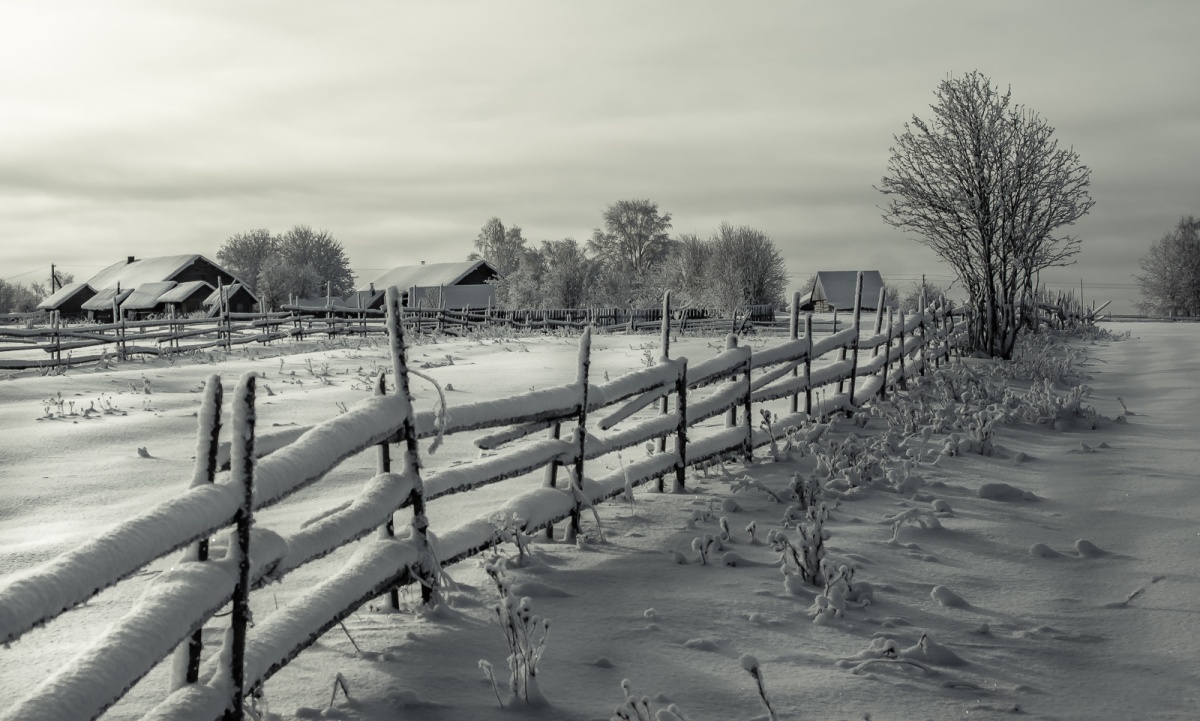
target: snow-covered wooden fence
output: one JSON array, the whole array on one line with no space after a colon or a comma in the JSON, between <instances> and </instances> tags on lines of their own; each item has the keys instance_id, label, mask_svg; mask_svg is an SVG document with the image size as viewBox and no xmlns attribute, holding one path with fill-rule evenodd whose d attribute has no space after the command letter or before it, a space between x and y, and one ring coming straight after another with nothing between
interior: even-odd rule
<instances>
[{"instance_id":1,"label":"snow-covered wooden fence","mask_svg":"<svg viewBox=\"0 0 1200 721\"><path fill-rule=\"evenodd\" d=\"M418 582L427 601L435 588L440 569L502 542L494 512L451 529L432 531L424 510L431 501L544 469L545 483L510 498L497 512L529 533L566 521L565 538L579 534L584 510L640 484L672 475L675 488L683 488L686 468L731 453L745 456L813 417L859 406L945 358L963 335L948 306L939 303L918 314L884 320L881 306L871 335L863 336L857 314L847 329L815 339L810 317L793 312L789 341L755 354L731 335L722 353L698 363L670 356L669 296L664 301L660 362L600 384L589 379L591 329L580 338L576 379L572 383L436 412L415 412L411 405L398 290L387 290L387 324L392 360L392 393L381 373L373 397L318 425L263 434L255 426L256 376L242 376L234 392L229 442L220 443L222 382L216 374L206 380L198 424L196 467L188 489L0 588L0 642L7 644L138 572L156 559L183 550L181 561L152 581L133 608L94 643L22 699L9 699L3 718L72 721L95 718L172 653L172 691L146 719L241 719L244 697L330 629L375 597L397 606L396 588ZM316 482L349 457L376 447L378 472L355 498L286 535L254 521L255 514ZM248 628L249 597L257 589L352 542L355 555L325 580ZM423 477L418 460L419 439L486 429L475 445L498 453ZM587 476L587 461L653 441L659 450L605 475ZM220 649L204 656L199 630L225 606L232 604L230 628ZM790 411L755 429L752 404L790 398ZM224 557L210 556L209 539L220 533L228 538ZM407 531L396 531L395 513L411 508ZM813 389L843 387L814 405ZM544 432L545 438L511 448L512 441ZM839 359L817 368L812 362L833 354ZM658 413L636 415L657 405Z\"/></svg>"}]
</instances>

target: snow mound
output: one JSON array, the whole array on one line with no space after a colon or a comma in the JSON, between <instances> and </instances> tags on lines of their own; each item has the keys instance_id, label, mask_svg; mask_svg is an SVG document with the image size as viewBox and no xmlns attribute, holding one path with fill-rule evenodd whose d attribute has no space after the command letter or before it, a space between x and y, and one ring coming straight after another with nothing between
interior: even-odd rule
<instances>
[{"instance_id":1,"label":"snow mound","mask_svg":"<svg viewBox=\"0 0 1200 721\"><path fill-rule=\"evenodd\" d=\"M965 608L971 606L967 601L953 591L943 586L939 585L933 587L930 594L932 599L943 606L959 608Z\"/></svg>"}]
</instances>

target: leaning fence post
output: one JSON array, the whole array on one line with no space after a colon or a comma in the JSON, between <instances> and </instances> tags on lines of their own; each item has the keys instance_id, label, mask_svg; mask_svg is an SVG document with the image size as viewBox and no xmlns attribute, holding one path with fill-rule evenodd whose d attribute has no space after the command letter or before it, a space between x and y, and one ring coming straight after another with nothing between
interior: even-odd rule
<instances>
[{"instance_id":1,"label":"leaning fence post","mask_svg":"<svg viewBox=\"0 0 1200 721\"><path fill-rule=\"evenodd\" d=\"M412 508L412 537L417 542L418 559L416 571L421 586L422 600L425 605L432 601L434 589L440 569L432 567L436 565L427 535L428 523L425 506L423 482L420 475L419 451L410 392L399 292L394 285L386 290L387 324L396 393L404 399L401 405L404 416L400 432L405 444L405 472L411 479L413 487L408 500Z\"/></svg>"},{"instance_id":2,"label":"leaning fence post","mask_svg":"<svg viewBox=\"0 0 1200 721\"><path fill-rule=\"evenodd\" d=\"M923 377L926 373L926 367L928 363L926 322L928 309L925 288L922 287L919 299L919 311L920 313L918 326L921 338L921 349L920 354L921 364L919 370L919 374Z\"/></svg>"},{"instance_id":3,"label":"leaning fence post","mask_svg":"<svg viewBox=\"0 0 1200 721\"><path fill-rule=\"evenodd\" d=\"M376 471L377 475L391 472L392 470L389 440L386 439L377 445L377 456ZM374 391L374 396L383 396L387 394L386 372L379 372ZM384 534L391 539L395 536L394 519L394 510L388 516L383 529ZM400 606L398 588L391 588L389 592L389 605L392 610L398 610Z\"/></svg>"},{"instance_id":4,"label":"leaning fence post","mask_svg":"<svg viewBox=\"0 0 1200 721\"><path fill-rule=\"evenodd\" d=\"M859 348L859 325L861 313L861 300L863 281L863 272L859 271L856 279L855 302L853 324L854 332L851 349L851 368L849 380L849 405L853 408L854 404Z\"/></svg>"},{"instance_id":5,"label":"leaning fence post","mask_svg":"<svg viewBox=\"0 0 1200 721\"><path fill-rule=\"evenodd\" d=\"M906 320L904 309L898 310L898 317L900 329L899 334L899 339L900 355L899 359L900 379L899 384L902 390L907 390L906 360L905 358L906 354L905 327Z\"/></svg>"},{"instance_id":6,"label":"leaning fence post","mask_svg":"<svg viewBox=\"0 0 1200 721\"><path fill-rule=\"evenodd\" d=\"M193 476L190 484L192 488L213 483L217 472L217 455L221 422L221 410L223 391L220 377L213 373L205 382L198 418L197 443ZM182 678L174 675L171 680L170 692L185 685L198 682L202 648L202 629L196 629L186 644L176 651L178 660L181 654L184 660ZM189 561L206 562L209 557L209 542L207 538L202 538L189 548L183 557Z\"/></svg>"},{"instance_id":7,"label":"leaning fence post","mask_svg":"<svg viewBox=\"0 0 1200 721\"><path fill-rule=\"evenodd\" d=\"M726 427L731 428L737 426L737 404L735 402L730 405L726 415ZM737 336L732 333L728 333L726 339L725 349L728 351L736 348L738 343ZM738 379L735 372L730 378L729 383L736 383Z\"/></svg>"},{"instance_id":8,"label":"leaning fence post","mask_svg":"<svg viewBox=\"0 0 1200 721\"><path fill-rule=\"evenodd\" d=\"M250 372L244 375L238 384L232 404L233 422L231 437L231 482L242 491L242 504L236 516L236 550L239 574L232 601L230 672L232 692L231 706L226 712L226 721L240 721L244 718L245 680L245 655L246 631L250 617L249 597L250 591L250 534L253 521L253 505L255 405L256 373Z\"/></svg>"},{"instance_id":9,"label":"leaning fence post","mask_svg":"<svg viewBox=\"0 0 1200 721\"><path fill-rule=\"evenodd\" d=\"M877 335L881 333L883 328L883 315L886 302L886 288L881 286L878 297L875 326L874 327L874 334ZM879 354L879 346L876 346L873 353L873 358Z\"/></svg>"},{"instance_id":10,"label":"leaning fence post","mask_svg":"<svg viewBox=\"0 0 1200 721\"><path fill-rule=\"evenodd\" d=\"M580 387L580 402L577 426L575 430L576 452L572 482L572 489L575 499L565 540L574 543L580 531L581 512L585 501L583 487L584 459L586 444L586 428L588 397L588 383L590 368L591 339L592 329L590 325L584 329L579 344L577 374L577 382Z\"/></svg>"}]
</instances>

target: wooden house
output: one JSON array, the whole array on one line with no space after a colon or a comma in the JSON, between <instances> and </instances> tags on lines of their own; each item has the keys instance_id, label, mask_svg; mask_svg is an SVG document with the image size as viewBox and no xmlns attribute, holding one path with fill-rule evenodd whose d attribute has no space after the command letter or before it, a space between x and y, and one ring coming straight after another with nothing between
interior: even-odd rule
<instances>
[{"instance_id":1,"label":"wooden house","mask_svg":"<svg viewBox=\"0 0 1200 721\"><path fill-rule=\"evenodd\" d=\"M850 312L854 311L854 301L858 271L822 271L817 273L813 288L800 298L800 310L821 313L837 311ZM863 282L860 306L865 311L876 311L880 291L885 285L879 270L862 271ZM897 307L896 298L887 298L885 307Z\"/></svg>"},{"instance_id":2,"label":"wooden house","mask_svg":"<svg viewBox=\"0 0 1200 721\"><path fill-rule=\"evenodd\" d=\"M188 281L177 285L157 298L165 311L173 310L176 317L182 317L205 310L204 301L212 294L215 289L205 281Z\"/></svg>"},{"instance_id":3,"label":"wooden house","mask_svg":"<svg viewBox=\"0 0 1200 721\"><path fill-rule=\"evenodd\" d=\"M209 315L214 315L220 310L219 302L223 294L225 307L229 312L240 313L249 313L254 311L259 300L240 282L227 286L222 286L215 289L204 299L203 304Z\"/></svg>"},{"instance_id":4,"label":"wooden house","mask_svg":"<svg viewBox=\"0 0 1200 721\"><path fill-rule=\"evenodd\" d=\"M138 259L130 255L124 262L116 263L102 270L86 282L97 294L83 305L93 319L111 316L111 300L119 295L122 313L140 315L165 312L166 306L159 297L186 283L201 282L211 286L241 284L241 280L224 268L198 253ZM230 309L240 312L251 312L257 300L246 290L245 295L239 298L239 305ZM128 307L123 306L126 301L132 304ZM245 296L251 299L248 303Z\"/></svg>"},{"instance_id":5,"label":"wooden house","mask_svg":"<svg viewBox=\"0 0 1200 721\"><path fill-rule=\"evenodd\" d=\"M64 286L38 304L37 309L47 311L58 311L63 318L72 318L79 319L85 317L87 312L81 306L96 295L96 290L85 282L75 282Z\"/></svg>"},{"instance_id":6,"label":"wooden house","mask_svg":"<svg viewBox=\"0 0 1200 721\"><path fill-rule=\"evenodd\" d=\"M479 308L496 304L495 286L492 282L500 276L496 268L484 260L450 263L435 263L396 267L375 278L367 285L360 288L359 292L378 293L379 297L372 301L382 307L382 295L388 287L396 286L400 292L402 305L409 306L460 308L468 307ZM358 302L352 296L349 301Z\"/></svg>"}]
</instances>

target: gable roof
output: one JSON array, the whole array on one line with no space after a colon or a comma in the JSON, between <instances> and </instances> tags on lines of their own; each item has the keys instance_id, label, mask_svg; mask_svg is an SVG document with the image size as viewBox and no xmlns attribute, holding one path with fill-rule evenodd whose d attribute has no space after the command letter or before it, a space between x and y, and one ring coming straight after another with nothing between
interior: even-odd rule
<instances>
[{"instance_id":1,"label":"gable roof","mask_svg":"<svg viewBox=\"0 0 1200 721\"><path fill-rule=\"evenodd\" d=\"M839 310L853 310L854 304L855 290L859 271L819 271L817 275L816 285L807 299L822 298L832 307ZM862 307L876 307L880 290L884 284L881 274L876 270L864 270L861 300ZM895 305L895 299L888 299L887 305Z\"/></svg>"},{"instance_id":2,"label":"gable roof","mask_svg":"<svg viewBox=\"0 0 1200 721\"><path fill-rule=\"evenodd\" d=\"M186 255L163 256L136 260L132 262L118 262L102 270L89 280L88 284L97 289L112 288L119 283L122 289L133 288L146 283L162 282L168 280L201 257L198 253Z\"/></svg>"},{"instance_id":3,"label":"gable roof","mask_svg":"<svg viewBox=\"0 0 1200 721\"><path fill-rule=\"evenodd\" d=\"M210 284L204 281L189 281L178 285L159 296L158 301L162 303L179 303L185 301L197 292L205 291L206 298L214 289Z\"/></svg>"},{"instance_id":4,"label":"gable roof","mask_svg":"<svg viewBox=\"0 0 1200 721\"><path fill-rule=\"evenodd\" d=\"M99 290L92 298L82 304L81 308L85 310L98 311L110 311L112 308L114 298L119 306L129 295L133 293L133 290L124 288L118 293L117 288L114 286Z\"/></svg>"},{"instance_id":5,"label":"gable roof","mask_svg":"<svg viewBox=\"0 0 1200 721\"><path fill-rule=\"evenodd\" d=\"M94 291L88 283L84 282L75 282L64 286L38 304L37 309L53 310L57 308L76 294L86 289L94 294Z\"/></svg>"},{"instance_id":6,"label":"gable roof","mask_svg":"<svg viewBox=\"0 0 1200 721\"><path fill-rule=\"evenodd\" d=\"M385 295L385 290L377 286L374 292L370 290L360 290L352 292L340 301L340 305L346 307L355 308L357 307L368 308L380 298Z\"/></svg>"},{"instance_id":7,"label":"gable roof","mask_svg":"<svg viewBox=\"0 0 1200 721\"><path fill-rule=\"evenodd\" d=\"M243 292L254 297L241 283L234 283L214 290L207 296L203 302L204 306L215 305L219 302L221 292L225 291L225 297L232 300L239 292Z\"/></svg>"},{"instance_id":8,"label":"gable roof","mask_svg":"<svg viewBox=\"0 0 1200 721\"><path fill-rule=\"evenodd\" d=\"M377 291L382 291L391 286L396 286L403 292L414 286L427 287L445 285L454 285L478 268L485 266L495 272L495 268L485 260L449 263L438 263L397 267L384 273L371 281ZM370 285L365 283L358 290L368 290Z\"/></svg>"},{"instance_id":9,"label":"gable roof","mask_svg":"<svg viewBox=\"0 0 1200 721\"><path fill-rule=\"evenodd\" d=\"M144 283L137 286L129 296L121 304L121 310L150 310L159 304L161 295L177 285L174 281Z\"/></svg>"}]
</instances>

